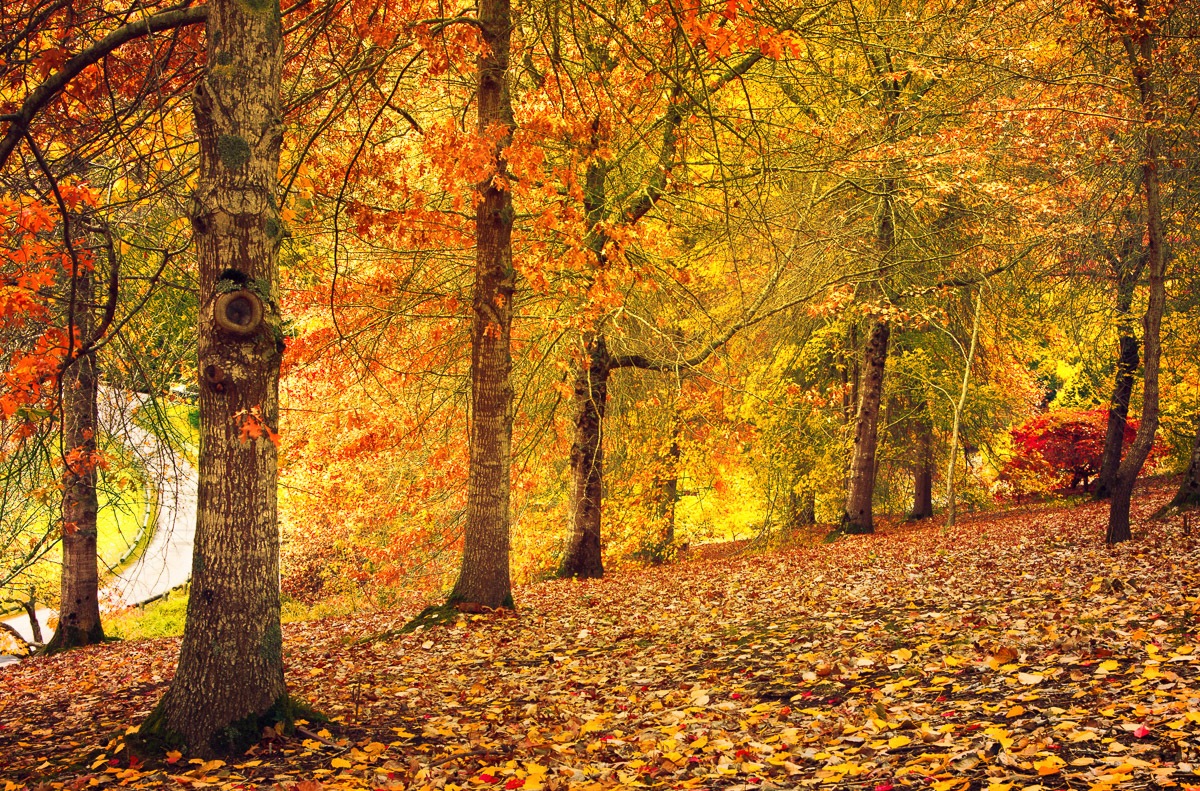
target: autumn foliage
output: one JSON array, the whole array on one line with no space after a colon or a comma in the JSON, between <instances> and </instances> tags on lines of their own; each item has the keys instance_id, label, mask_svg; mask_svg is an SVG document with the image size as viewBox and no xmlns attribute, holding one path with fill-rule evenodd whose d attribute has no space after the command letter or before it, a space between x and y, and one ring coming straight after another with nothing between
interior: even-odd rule
<instances>
[{"instance_id":1,"label":"autumn foliage","mask_svg":"<svg viewBox=\"0 0 1200 791\"><path fill-rule=\"evenodd\" d=\"M1043 490L1064 487L1074 488L1081 483L1086 491L1090 481L1100 470L1104 450L1108 416L1108 409L1099 408L1090 410L1072 409L1057 409L1032 417L1010 431L1014 455L1006 470L1007 477L1023 488ZM1127 446L1136 434L1139 421L1131 418L1125 425L1124 442ZM1161 452L1152 455L1147 468L1152 469L1156 458L1161 457Z\"/></svg>"}]
</instances>

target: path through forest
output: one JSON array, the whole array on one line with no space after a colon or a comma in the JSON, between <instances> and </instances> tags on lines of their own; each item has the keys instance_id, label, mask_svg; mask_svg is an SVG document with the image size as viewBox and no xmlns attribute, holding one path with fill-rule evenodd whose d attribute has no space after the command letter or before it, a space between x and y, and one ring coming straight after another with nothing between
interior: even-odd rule
<instances>
[{"instance_id":1,"label":"path through forest","mask_svg":"<svg viewBox=\"0 0 1200 791\"><path fill-rule=\"evenodd\" d=\"M139 604L162 595L187 581L191 571L198 479L196 469L190 461L133 419L135 411L146 402L145 395L101 387L100 398L100 419L105 431L120 439L136 456L155 492L156 510L151 538L138 557L125 565L116 576L111 578L101 591L101 608L109 611ZM28 640L32 639L32 628L27 616L22 614L4 619ZM44 607L37 610L44 640L48 640L53 631L48 622L57 613ZM15 657L0 656L0 666L16 661Z\"/></svg>"}]
</instances>

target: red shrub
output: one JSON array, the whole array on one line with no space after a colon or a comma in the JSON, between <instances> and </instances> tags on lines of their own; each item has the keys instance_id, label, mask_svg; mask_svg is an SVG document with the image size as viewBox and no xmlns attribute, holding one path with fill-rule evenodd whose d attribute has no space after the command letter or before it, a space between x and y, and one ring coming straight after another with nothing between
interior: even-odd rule
<instances>
[{"instance_id":1,"label":"red shrub","mask_svg":"<svg viewBox=\"0 0 1200 791\"><path fill-rule=\"evenodd\" d=\"M1022 488L1047 489L1068 486L1072 488L1082 482L1086 491L1089 481L1100 471L1107 427L1108 409L1100 408L1091 410L1065 409L1054 410L1034 417L1010 431L1015 455L1006 469L1006 477L1025 484ZM1130 419L1126 424L1124 441L1126 449L1136 435L1138 420ZM1144 470L1152 470L1160 454L1156 446L1152 451Z\"/></svg>"}]
</instances>

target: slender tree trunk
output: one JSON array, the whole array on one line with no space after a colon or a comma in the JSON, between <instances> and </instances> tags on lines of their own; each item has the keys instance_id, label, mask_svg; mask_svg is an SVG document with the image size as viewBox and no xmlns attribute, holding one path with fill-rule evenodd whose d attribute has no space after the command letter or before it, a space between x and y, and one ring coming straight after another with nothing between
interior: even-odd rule
<instances>
[{"instance_id":1,"label":"slender tree trunk","mask_svg":"<svg viewBox=\"0 0 1200 791\"><path fill-rule=\"evenodd\" d=\"M956 520L955 468L957 457L962 413L965 406L970 378L970 374L977 342L983 292L981 288L977 296L969 348L965 360L964 371L959 400L955 405L947 475L947 509L945 527L954 526Z\"/></svg>"},{"instance_id":2,"label":"slender tree trunk","mask_svg":"<svg viewBox=\"0 0 1200 791\"><path fill-rule=\"evenodd\" d=\"M934 469L932 425L929 418L927 405L922 404L922 414L915 422L915 432L917 459L914 477L914 500L911 516L915 521L933 517L932 493L933 473Z\"/></svg>"},{"instance_id":3,"label":"slender tree trunk","mask_svg":"<svg viewBox=\"0 0 1200 791\"><path fill-rule=\"evenodd\" d=\"M272 719L286 697L280 616L277 478L278 377L283 347L278 304L277 250L282 234L277 205L279 154L283 127L280 115L281 23L278 0L253 4L234 0L210 0L207 22L207 70L194 92L195 122L200 145L200 165L193 218L199 263L200 450L197 524L187 616L178 667L168 691L141 731L148 738L177 734L193 752L234 750L260 738L263 719Z\"/></svg>"},{"instance_id":4,"label":"slender tree trunk","mask_svg":"<svg viewBox=\"0 0 1200 791\"><path fill-rule=\"evenodd\" d=\"M1152 448L1159 421L1159 373L1161 354L1161 322L1165 307L1165 256L1159 169L1161 154L1159 97L1153 79L1155 38L1149 30L1140 30L1137 39L1124 38L1145 117L1142 174L1147 232L1147 261L1149 280L1149 294L1147 308L1143 318L1143 342L1144 348L1142 416L1137 433L1119 467L1112 490L1106 542L1112 544L1131 539L1130 508L1136 480ZM1148 20L1138 19L1139 26L1153 27Z\"/></svg>"},{"instance_id":5,"label":"slender tree trunk","mask_svg":"<svg viewBox=\"0 0 1200 791\"><path fill-rule=\"evenodd\" d=\"M464 547L460 574L447 603L494 608L513 607L510 577L510 478L513 393L510 378L512 365L510 347L515 277L512 261L513 204L511 192L503 181L507 174L505 150L511 140L514 121L508 82L511 27L510 0L480 0L479 21L487 51L478 60L478 131L490 135L498 125L505 130L494 149L495 175L480 185L476 216L476 259L472 327L470 456Z\"/></svg>"},{"instance_id":6,"label":"slender tree trunk","mask_svg":"<svg viewBox=\"0 0 1200 791\"><path fill-rule=\"evenodd\" d=\"M664 550L669 552L675 543L675 528L676 510L679 499L679 471L682 452L680 442L682 420L678 412L675 412L672 427L671 439L667 456L668 472L660 491L660 516L664 523L663 544Z\"/></svg>"},{"instance_id":7,"label":"slender tree trunk","mask_svg":"<svg viewBox=\"0 0 1200 791\"><path fill-rule=\"evenodd\" d=\"M40 623L37 613L37 602L35 589L32 585L29 590L28 599L21 603L30 622L31 632L33 643L39 645L43 643L43 637Z\"/></svg>"},{"instance_id":8,"label":"slender tree trunk","mask_svg":"<svg viewBox=\"0 0 1200 791\"><path fill-rule=\"evenodd\" d=\"M97 473L95 466L98 388L95 352L81 355L63 375L61 393L63 417L62 449L64 462L62 508L62 565L61 569L59 624L44 651L51 653L100 642L104 639L98 604L97 516L98 506L96 489ZM81 270L74 278L75 305L73 337L82 343L93 333L92 306L95 298L93 276L91 270Z\"/></svg>"},{"instance_id":9,"label":"slender tree trunk","mask_svg":"<svg viewBox=\"0 0 1200 791\"><path fill-rule=\"evenodd\" d=\"M1119 339L1119 353L1111 405L1109 410L1104 448L1101 467L1096 479L1092 498L1098 500L1110 497L1120 463L1124 444L1124 437L1136 370L1139 362L1139 344L1133 330L1130 312L1136 283L1133 277L1120 279L1118 287L1117 304Z\"/></svg>"},{"instance_id":10,"label":"slender tree trunk","mask_svg":"<svg viewBox=\"0 0 1200 791\"><path fill-rule=\"evenodd\" d=\"M874 532L872 505L874 489L878 435L877 426L881 402L890 328L886 321L879 321L872 326L864 354L861 396L855 428L855 439L849 491L842 526L843 531L849 533L870 533Z\"/></svg>"},{"instance_id":11,"label":"slender tree trunk","mask_svg":"<svg viewBox=\"0 0 1200 791\"><path fill-rule=\"evenodd\" d=\"M806 489L799 493L789 492L789 527L796 529L816 524L815 507L815 493Z\"/></svg>"},{"instance_id":12,"label":"slender tree trunk","mask_svg":"<svg viewBox=\"0 0 1200 791\"><path fill-rule=\"evenodd\" d=\"M1174 509L1181 509L1200 505L1200 424L1198 424L1192 447L1189 464L1179 489L1173 498L1163 510L1165 512Z\"/></svg>"},{"instance_id":13,"label":"slender tree trunk","mask_svg":"<svg viewBox=\"0 0 1200 791\"><path fill-rule=\"evenodd\" d=\"M610 371L608 350L603 335L597 334L588 338L585 344L585 362L574 383L574 439L571 451L571 539L558 572L560 577L599 578L603 576L601 532L601 515L603 472L602 424L606 409L608 379Z\"/></svg>"}]
</instances>

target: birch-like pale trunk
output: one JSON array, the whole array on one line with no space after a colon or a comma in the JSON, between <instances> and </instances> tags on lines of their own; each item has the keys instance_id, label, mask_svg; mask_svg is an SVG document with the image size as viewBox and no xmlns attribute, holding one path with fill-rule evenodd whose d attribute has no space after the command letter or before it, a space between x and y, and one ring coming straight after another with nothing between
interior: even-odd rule
<instances>
[{"instance_id":1,"label":"birch-like pale trunk","mask_svg":"<svg viewBox=\"0 0 1200 791\"><path fill-rule=\"evenodd\" d=\"M945 527L954 526L956 519L956 505L955 472L962 412L967 399L971 368L976 347L980 319L983 289L982 287L977 295L970 342L965 361L963 378L958 401L955 405L947 471L947 513Z\"/></svg>"}]
</instances>

